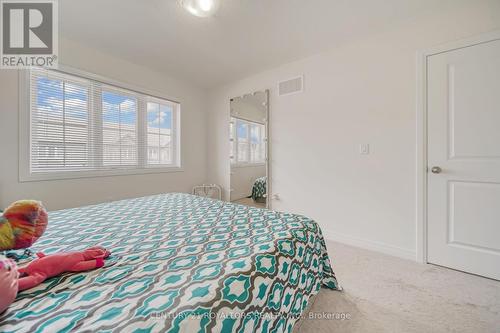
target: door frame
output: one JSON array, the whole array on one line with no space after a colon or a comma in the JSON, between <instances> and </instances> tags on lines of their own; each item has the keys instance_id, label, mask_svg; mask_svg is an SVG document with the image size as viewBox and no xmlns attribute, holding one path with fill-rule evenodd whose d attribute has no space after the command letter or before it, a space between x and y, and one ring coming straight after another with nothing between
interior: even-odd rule
<instances>
[{"instance_id":1,"label":"door frame","mask_svg":"<svg viewBox=\"0 0 500 333\"><path fill-rule=\"evenodd\" d=\"M428 254L427 251L427 196L428 192L427 181L428 168L427 161L428 145L427 120L427 85L428 81L427 72L427 61L430 56L450 51L485 43L500 39L500 30L496 30L467 38L447 43L424 50L418 52L416 57L417 65L417 89L416 112L417 117L416 122L417 131L416 135L417 141L416 153L417 153L416 183L417 187L416 200L416 260L421 263L427 263Z\"/></svg>"}]
</instances>

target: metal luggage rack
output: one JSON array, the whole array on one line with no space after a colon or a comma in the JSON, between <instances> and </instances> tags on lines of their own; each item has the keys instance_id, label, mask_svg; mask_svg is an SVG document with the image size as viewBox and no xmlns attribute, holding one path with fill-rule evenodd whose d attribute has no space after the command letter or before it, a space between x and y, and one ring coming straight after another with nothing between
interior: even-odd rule
<instances>
[{"instance_id":1,"label":"metal luggage rack","mask_svg":"<svg viewBox=\"0 0 500 333\"><path fill-rule=\"evenodd\" d=\"M202 185L194 186L192 190L192 194L194 195L222 200L222 189L219 185L215 184L204 184Z\"/></svg>"}]
</instances>

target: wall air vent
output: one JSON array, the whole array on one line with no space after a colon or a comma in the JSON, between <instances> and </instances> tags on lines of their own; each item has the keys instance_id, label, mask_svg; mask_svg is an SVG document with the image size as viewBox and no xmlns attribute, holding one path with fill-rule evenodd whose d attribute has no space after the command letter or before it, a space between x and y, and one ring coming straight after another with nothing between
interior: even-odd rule
<instances>
[{"instance_id":1,"label":"wall air vent","mask_svg":"<svg viewBox=\"0 0 500 333\"><path fill-rule=\"evenodd\" d=\"M278 86L279 96L281 96L303 92L304 87L303 86L303 76L300 76L293 78L286 80L285 80L278 82Z\"/></svg>"}]
</instances>

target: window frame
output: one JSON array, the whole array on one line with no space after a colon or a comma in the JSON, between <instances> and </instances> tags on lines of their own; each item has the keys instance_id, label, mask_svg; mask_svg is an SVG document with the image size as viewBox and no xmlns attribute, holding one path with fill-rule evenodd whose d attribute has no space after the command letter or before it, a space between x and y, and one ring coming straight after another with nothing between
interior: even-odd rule
<instances>
[{"instance_id":1,"label":"window frame","mask_svg":"<svg viewBox=\"0 0 500 333\"><path fill-rule=\"evenodd\" d=\"M237 168L244 167L253 167L266 165L267 158L266 155L266 125L263 123L239 117L231 116L230 122L232 122L233 126L232 132L230 136L230 141L232 140L233 147L233 151L231 153L231 167ZM261 149L264 148L262 153L264 154L262 161L256 162L251 162L251 130L252 124L263 126L260 131L261 145L262 145ZM248 148L247 154L247 161L238 161L239 147L238 133L237 122L239 121L245 123L247 126L247 138L248 142L246 144Z\"/></svg>"},{"instance_id":2,"label":"window frame","mask_svg":"<svg viewBox=\"0 0 500 333\"><path fill-rule=\"evenodd\" d=\"M161 105L169 105L172 109L172 124L177 124L172 129L176 128L178 133L180 126L178 125L180 118L180 103L171 101L172 100L163 99L153 96L148 96L145 100L145 108L144 106L145 118L141 118L143 120L147 119L147 103L153 103ZM175 162L180 160L180 138L178 134L174 129L171 135L172 151L173 165ZM148 143L147 120L143 126L142 131L143 130L145 134L144 138L144 142L142 143L145 147L142 152L147 155L148 151ZM164 165L158 164L147 164L148 158L146 155L142 161L146 161L145 166L146 168L155 169L159 169L164 168Z\"/></svg>"},{"instance_id":3,"label":"window frame","mask_svg":"<svg viewBox=\"0 0 500 333\"><path fill-rule=\"evenodd\" d=\"M75 76L84 80L92 80L103 88L111 88L115 91L122 91L137 98L137 109L138 161L137 165L130 168L108 168L99 170L73 171L31 172L31 144L32 140L31 103L31 73L30 69L19 70L19 182L88 178L146 174L177 172L183 172L181 149L181 103L172 98L164 96L160 93L84 71L59 64L57 71L63 74ZM173 113L172 118L172 139L173 143L172 154L173 160L171 165L147 165L147 160L143 158L147 151L147 113L146 104L151 100L156 102L169 103L172 107ZM96 147L102 149L102 145L91 143L90 153L95 154ZM103 112L99 106L91 117L97 116ZM103 102L91 100L89 105L95 106ZM95 127L96 121L88 125Z\"/></svg>"},{"instance_id":4,"label":"window frame","mask_svg":"<svg viewBox=\"0 0 500 333\"><path fill-rule=\"evenodd\" d=\"M136 143L137 149L137 163L134 165L111 164L105 165L104 159L104 155L101 151L96 154L99 156L99 166L105 169L111 169L113 170L118 169L127 170L136 167L136 169L140 169L143 167L140 160L140 142L139 119L141 117L140 102L141 102L139 94L128 91L123 88L112 86L108 84L100 84L100 101L94 101L94 109L96 104L99 104L97 112L94 111L94 115L98 114L99 118L98 122L102 130L97 129L101 143L100 145L96 145L95 148L104 149L106 145L104 139L104 135L103 106L103 93L109 93L126 97L135 100L136 106L136 113L137 121L135 125L135 134L137 137ZM94 121L92 125L97 127L97 123ZM119 130L119 135L121 138L121 130ZM120 149L123 147L120 143ZM119 127L122 125L120 122ZM90 95L93 96L92 92Z\"/></svg>"}]
</instances>

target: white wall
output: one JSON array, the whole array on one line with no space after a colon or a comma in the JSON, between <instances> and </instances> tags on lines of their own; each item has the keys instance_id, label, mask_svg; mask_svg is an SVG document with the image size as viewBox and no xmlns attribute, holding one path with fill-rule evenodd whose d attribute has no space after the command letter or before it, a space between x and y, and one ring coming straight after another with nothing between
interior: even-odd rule
<instances>
[{"instance_id":1,"label":"white wall","mask_svg":"<svg viewBox=\"0 0 500 333\"><path fill-rule=\"evenodd\" d=\"M227 189L229 184L227 125L229 114L229 98L265 88L270 88L271 168L273 193L279 193L281 200L272 202L274 209L304 214L318 221L326 237L408 258L415 258L416 242L416 51L439 44L500 28L500 1L457 1L450 7L399 24L386 31L312 57L273 69L213 90L211 94L211 111L209 131L209 181L219 183ZM277 81L305 74L305 93L278 98L276 88ZM358 153L360 143L370 143L371 153L363 156Z\"/></svg>"},{"instance_id":2,"label":"white wall","mask_svg":"<svg viewBox=\"0 0 500 333\"><path fill-rule=\"evenodd\" d=\"M251 195L254 181L258 178L266 176L266 165L257 165L255 166L231 166L231 183L230 185L232 190L231 195L231 201L239 200L240 199L245 198Z\"/></svg>"},{"instance_id":3,"label":"white wall","mask_svg":"<svg viewBox=\"0 0 500 333\"><path fill-rule=\"evenodd\" d=\"M206 113L205 106L207 97L205 91L178 80L165 77L150 70L121 60L74 43L68 40L60 40L60 62L65 65L91 72L116 80L154 91L181 102L181 123L182 160L183 172L105 177L52 181L30 182L18 182L18 72L14 70L0 70L0 140L1 144L0 181L0 207L4 207L13 201L24 198L31 198L42 200L50 210L71 207L112 200L173 191L189 192L194 184L200 184L205 181L207 160L206 147Z\"/></svg>"}]
</instances>

